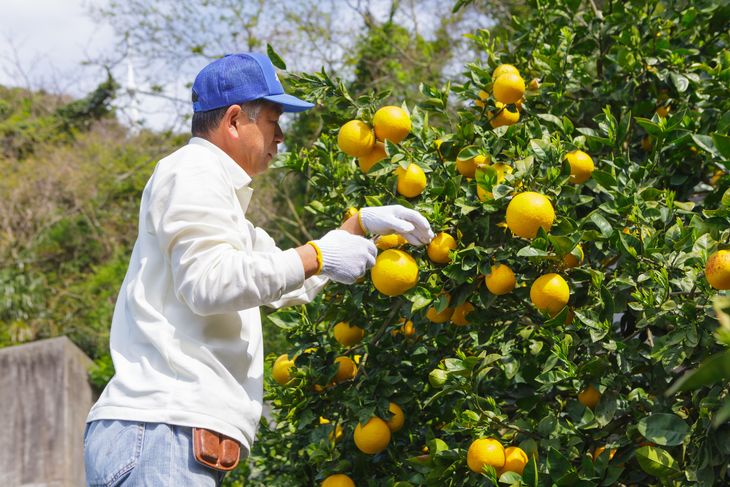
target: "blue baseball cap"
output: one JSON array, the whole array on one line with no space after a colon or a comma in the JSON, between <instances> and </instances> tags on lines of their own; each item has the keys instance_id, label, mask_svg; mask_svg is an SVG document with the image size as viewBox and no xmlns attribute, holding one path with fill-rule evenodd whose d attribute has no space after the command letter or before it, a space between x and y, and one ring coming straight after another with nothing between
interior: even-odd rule
<instances>
[{"instance_id":1,"label":"blue baseball cap","mask_svg":"<svg viewBox=\"0 0 730 487\"><path fill-rule=\"evenodd\" d=\"M260 53L239 53L227 55L214 61L202 69L195 78L192 89L193 108L195 112L203 112L259 99L264 99L282 106L284 112L300 112L311 108L315 105L285 93L282 85L268 56Z\"/></svg>"}]
</instances>

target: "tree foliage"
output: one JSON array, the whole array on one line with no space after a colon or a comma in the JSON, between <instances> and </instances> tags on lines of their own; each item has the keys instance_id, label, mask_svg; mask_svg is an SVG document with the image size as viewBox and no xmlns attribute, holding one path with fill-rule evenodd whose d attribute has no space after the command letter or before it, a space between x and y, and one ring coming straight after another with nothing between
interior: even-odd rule
<instances>
[{"instance_id":1,"label":"tree foliage","mask_svg":"<svg viewBox=\"0 0 730 487\"><path fill-rule=\"evenodd\" d=\"M265 485L313 485L333 473L348 473L358 485L716 485L728 482L728 422L712 422L728 395L728 382L720 374L668 395L671 384L722 348L715 335L719 323L711 302L716 293L702 275L708 254L729 243L728 152L730 54L728 48L729 5L715 2L542 0L527 2L500 37L485 29L470 36L480 53L451 84L421 86L423 101L407 104L413 123L412 135L400 144L385 143L389 157L365 174L336 145L337 126L355 117L369 122L385 94L350 95L344 84L322 73L297 77L292 84L322 105L344 107L340 120L325 129L316 144L289 155L280 165L293 172L307 174L314 199L306 208L320 233L340 223L345 208L396 203L414 207L427 216L435 230L451 233L459 243L448 265L433 264L423 248L405 247L420 263L419 285L402 297L388 298L375 291L369 278L351 287L330 284L323 297L312 305L271 315L268 321L287 331L292 345L288 356L297 358L288 387L268 381L267 396L275 408L273 423L262 426L249 480ZM493 69L502 62L516 65L526 80L537 79L540 87L527 92L517 125L493 129L489 122L496 108L491 97L476 105L481 91L491 92ZM547 195L557 212L556 224L529 240L513 236L504 228L505 208L514 195L527 190ZM532 458L522 476L508 472L498 480L493 469L477 475L466 468L466 451L473 439L489 436L523 448ZM392 400L404 409L407 421L383 453L362 454L353 443L354 426L373 415L389 419L388 405ZM562 274L571 289L569 304L555 316L543 315L529 302L530 285L548 271ZM415 162L427 173L428 186L420 196L407 200L396 193L393 169ZM443 292L451 293L451 306L468 302L474 306L467 327L432 323L424 316L428 307L446 308ZM470 180L457 173L454 162L481 154L513 168L502 182L490 169ZM491 295L482 278L496 262L508 265L517 273L517 289L504 296ZM571 184L567 151L586 150L597 166L585 184ZM332 327L344 320L366 329L364 341L343 349L332 337ZM357 378L329 388L340 354L360 360ZM576 398L590 384L602 392L597 407L586 407ZM581 244L586 259L577 267L567 269L562 258ZM398 333L402 317L415 323L415 337ZM337 423L345 432L340 443L327 436ZM494 194L484 202L477 197L477 186ZM615 450L615 454L594 455L599 448Z\"/></svg>"}]
</instances>

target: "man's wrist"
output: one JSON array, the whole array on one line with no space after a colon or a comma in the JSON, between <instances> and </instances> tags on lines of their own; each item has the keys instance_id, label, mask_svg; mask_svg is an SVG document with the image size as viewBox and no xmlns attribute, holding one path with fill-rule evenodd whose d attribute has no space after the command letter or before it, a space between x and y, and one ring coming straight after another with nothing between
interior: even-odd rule
<instances>
[{"instance_id":1,"label":"man's wrist","mask_svg":"<svg viewBox=\"0 0 730 487\"><path fill-rule=\"evenodd\" d=\"M318 253L315 247L309 244L305 244L295 249L301 259L305 275L305 279L317 274L321 270L318 258Z\"/></svg>"}]
</instances>

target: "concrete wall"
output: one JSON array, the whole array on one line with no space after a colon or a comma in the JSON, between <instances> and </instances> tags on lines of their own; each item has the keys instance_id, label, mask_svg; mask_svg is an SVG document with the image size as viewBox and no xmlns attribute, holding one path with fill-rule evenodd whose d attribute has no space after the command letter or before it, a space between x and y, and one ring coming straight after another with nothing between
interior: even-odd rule
<instances>
[{"instance_id":1,"label":"concrete wall","mask_svg":"<svg viewBox=\"0 0 730 487\"><path fill-rule=\"evenodd\" d=\"M0 487L77 487L85 485L83 462L83 435L85 419L93 401L93 393L87 380L87 370L92 361L65 336L18 346L0 349L0 469Z\"/></svg>"}]
</instances>

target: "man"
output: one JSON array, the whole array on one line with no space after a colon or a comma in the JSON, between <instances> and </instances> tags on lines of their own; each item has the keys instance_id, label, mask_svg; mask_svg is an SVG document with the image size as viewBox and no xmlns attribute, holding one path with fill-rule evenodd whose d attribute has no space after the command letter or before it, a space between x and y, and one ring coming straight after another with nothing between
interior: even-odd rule
<instances>
[{"instance_id":1,"label":"man","mask_svg":"<svg viewBox=\"0 0 730 487\"><path fill-rule=\"evenodd\" d=\"M110 346L116 373L89 414L84 440L87 482L91 485L210 486L219 484L224 474L250 452L262 409L263 381L263 352L259 305L276 307L310 302L328 280L351 284L374 264L377 249L363 233L400 233L413 244L422 245L434 238L429 224L419 213L397 205L360 209L360 213L320 239L290 250L280 250L265 231L252 225L244 216L251 197L250 178L266 170L284 137L278 122L281 112L299 112L314 106L285 93L268 58L260 53L229 55L208 65L197 76L193 86L193 137L187 145L159 162L142 195L137 239L113 315Z\"/></svg>"}]
</instances>

